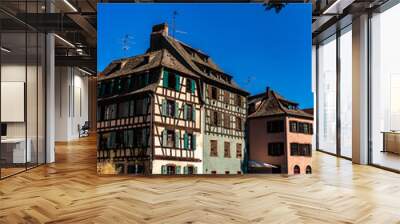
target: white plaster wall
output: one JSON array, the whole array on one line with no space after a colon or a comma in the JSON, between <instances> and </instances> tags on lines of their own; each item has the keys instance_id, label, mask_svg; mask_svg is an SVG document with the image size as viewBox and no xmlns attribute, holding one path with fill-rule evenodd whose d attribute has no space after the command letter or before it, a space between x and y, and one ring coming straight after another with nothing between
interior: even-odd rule
<instances>
[{"instance_id":1,"label":"white plaster wall","mask_svg":"<svg viewBox=\"0 0 400 224\"><path fill-rule=\"evenodd\" d=\"M78 125L83 125L88 119L88 78L76 68L68 67L56 67L55 98L55 141L68 141L79 138Z\"/></svg>"},{"instance_id":2,"label":"white plaster wall","mask_svg":"<svg viewBox=\"0 0 400 224\"><path fill-rule=\"evenodd\" d=\"M24 62L23 64L17 63L11 63L7 64L2 64L1 69L1 82L23 82L27 84L26 91L27 91L26 98L26 107L21 108L23 114L26 109L27 117L25 122L7 122L7 137L12 138L25 138L25 132L29 140L32 153L32 161L36 162L37 157L40 163L44 162L44 139L44 118L43 114L44 104L44 89L42 89L44 84L43 80L44 76L42 72L42 68L30 65L26 66ZM3 112L10 109L8 108L0 108ZM7 113L12 113L12 111L7 111ZM28 79L26 83L26 75ZM38 152L40 156L36 156ZM36 85L39 81L39 86Z\"/></svg>"},{"instance_id":3,"label":"white plaster wall","mask_svg":"<svg viewBox=\"0 0 400 224\"><path fill-rule=\"evenodd\" d=\"M152 174L161 174L161 167L162 165L173 164L177 166L181 166L181 173L179 174L183 174L184 170L183 166L184 167L190 165L197 167L197 174L203 174L203 163L201 162L193 162L179 161L161 160L154 160L152 166L153 164L152 170Z\"/></svg>"}]
</instances>

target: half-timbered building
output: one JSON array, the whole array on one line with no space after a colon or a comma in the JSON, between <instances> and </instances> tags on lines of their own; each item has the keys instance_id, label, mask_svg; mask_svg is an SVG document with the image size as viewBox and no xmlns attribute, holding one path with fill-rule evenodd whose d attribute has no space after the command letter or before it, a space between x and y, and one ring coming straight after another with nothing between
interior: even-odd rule
<instances>
[{"instance_id":1,"label":"half-timbered building","mask_svg":"<svg viewBox=\"0 0 400 224\"><path fill-rule=\"evenodd\" d=\"M244 121L246 117L246 100L247 92L239 88L233 81L231 76L223 72L211 59L208 55L185 44L168 35L168 25L160 24L153 27L151 35L150 46L146 54L114 61L99 75L98 118L97 126L99 134L98 139L98 169L100 173L151 174L200 174L204 173L235 174L242 172L242 164L244 152Z\"/></svg>"}]
</instances>

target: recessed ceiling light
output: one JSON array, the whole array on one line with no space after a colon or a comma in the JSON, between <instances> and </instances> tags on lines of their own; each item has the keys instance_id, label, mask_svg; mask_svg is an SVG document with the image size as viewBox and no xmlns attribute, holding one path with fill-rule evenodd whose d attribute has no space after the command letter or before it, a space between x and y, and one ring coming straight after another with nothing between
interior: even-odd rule
<instances>
[{"instance_id":1,"label":"recessed ceiling light","mask_svg":"<svg viewBox=\"0 0 400 224\"><path fill-rule=\"evenodd\" d=\"M78 12L78 11L68 0L64 0L64 3L68 5L74 12Z\"/></svg>"},{"instance_id":2,"label":"recessed ceiling light","mask_svg":"<svg viewBox=\"0 0 400 224\"><path fill-rule=\"evenodd\" d=\"M4 47L1 47L1 51L3 51L7 53L10 53L12 51Z\"/></svg>"},{"instance_id":3,"label":"recessed ceiling light","mask_svg":"<svg viewBox=\"0 0 400 224\"><path fill-rule=\"evenodd\" d=\"M58 38L58 39L62 41L68 45L73 48L75 48L75 45L68 41L62 37L56 34L53 35Z\"/></svg>"},{"instance_id":4,"label":"recessed ceiling light","mask_svg":"<svg viewBox=\"0 0 400 224\"><path fill-rule=\"evenodd\" d=\"M77 67L78 69L79 70L84 73L88 75L92 75L93 74L79 67Z\"/></svg>"}]
</instances>

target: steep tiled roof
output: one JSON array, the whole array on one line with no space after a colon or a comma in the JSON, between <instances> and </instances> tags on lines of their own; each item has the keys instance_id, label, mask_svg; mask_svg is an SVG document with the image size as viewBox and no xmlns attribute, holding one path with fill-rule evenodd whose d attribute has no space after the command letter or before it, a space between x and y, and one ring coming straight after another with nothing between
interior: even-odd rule
<instances>
[{"instance_id":1,"label":"steep tiled roof","mask_svg":"<svg viewBox=\"0 0 400 224\"><path fill-rule=\"evenodd\" d=\"M194 77L199 77L188 69L166 49L156 51L152 51L145 54L127 58L123 58L118 60L113 61L99 76L99 80L104 80L114 78L114 77L128 75L145 71L161 66L161 65L167 67Z\"/></svg>"},{"instance_id":2,"label":"steep tiled roof","mask_svg":"<svg viewBox=\"0 0 400 224\"><path fill-rule=\"evenodd\" d=\"M302 110L297 108L298 104L292 101L286 99L274 91L269 88L266 93L262 94L254 95L256 96L249 97L249 104L255 103L261 101L261 102L254 112L248 116L249 118L264 117L268 116L285 115L297 116L312 119L313 117L312 115ZM291 105L294 107L290 108L286 105Z\"/></svg>"},{"instance_id":3,"label":"steep tiled roof","mask_svg":"<svg viewBox=\"0 0 400 224\"><path fill-rule=\"evenodd\" d=\"M203 52L199 50L195 49L188 45L182 42L175 39L172 39L180 43L179 44L183 45L184 48L189 49L192 51L196 52L197 54L192 55L191 58L194 61L198 63L209 67L219 72L224 73L224 71L218 67L218 65L213 62L212 58L211 58ZM199 55L201 55L207 58L207 59L206 63Z\"/></svg>"},{"instance_id":4,"label":"steep tiled roof","mask_svg":"<svg viewBox=\"0 0 400 224\"><path fill-rule=\"evenodd\" d=\"M138 89L134 91L129 92L122 94L112 96L103 98L99 98L96 100L101 101L107 100L107 101L115 99L119 99L119 98L128 96L140 93L149 92L155 92L158 85L158 83L154 83L147 85L142 88Z\"/></svg>"},{"instance_id":5,"label":"steep tiled roof","mask_svg":"<svg viewBox=\"0 0 400 224\"><path fill-rule=\"evenodd\" d=\"M110 63L98 77L99 80L103 80L125 75L136 73L144 71L160 66L162 57L162 51L157 51L151 52L133 57L119 59L114 61Z\"/></svg>"},{"instance_id":6,"label":"steep tiled roof","mask_svg":"<svg viewBox=\"0 0 400 224\"><path fill-rule=\"evenodd\" d=\"M111 62L98 76L98 80L105 80L120 76L138 73L162 66L178 71L190 76L199 78L200 77L226 87L237 91L247 96L249 93L245 90L241 88L232 80L232 76L227 74L215 64L209 56L202 52L193 48L190 46L170 36L165 32L159 29L165 25L161 24L153 27L153 32L151 35L151 40L150 47L146 54L139 55L134 57L124 58ZM222 79L207 73L203 69L204 67L223 75L226 79Z\"/></svg>"},{"instance_id":7,"label":"steep tiled roof","mask_svg":"<svg viewBox=\"0 0 400 224\"><path fill-rule=\"evenodd\" d=\"M215 70L225 75L231 79L231 76L225 73L213 62L211 58L207 56L207 62L199 58L197 54L196 53L193 57L185 48L185 47L189 47L188 45L169 36L163 36L167 41L182 57L190 67L191 69L201 76L218 83L224 85L228 86L241 92L245 94L245 95L249 95L247 91L241 88L232 80L229 82L224 81L206 73L202 70L201 70L197 64L202 64L200 65L206 66ZM194 51L198 52L200 51L194 49L190 47ZM205 55L204 53L200 52L201 54Z\"/></svg>"}]
</instances>

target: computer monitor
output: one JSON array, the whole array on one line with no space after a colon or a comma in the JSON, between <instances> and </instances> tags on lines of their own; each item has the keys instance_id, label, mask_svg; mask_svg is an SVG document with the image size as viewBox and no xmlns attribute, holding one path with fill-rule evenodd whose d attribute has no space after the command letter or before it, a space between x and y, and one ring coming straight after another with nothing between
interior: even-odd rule
<instances>
[{"instance_id":1,"label":"computer monitor","mask_svg":"<svg viewBox=\"0 0 400 224\"><path fill-rule=\"evenodd\" d=\"M3 137L7 136L7 124L3 123L1 123L1 135L2 137L5 136Z\"/></svg>"}]
</instances>

